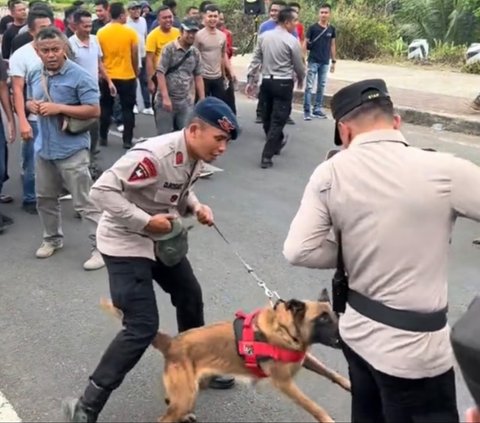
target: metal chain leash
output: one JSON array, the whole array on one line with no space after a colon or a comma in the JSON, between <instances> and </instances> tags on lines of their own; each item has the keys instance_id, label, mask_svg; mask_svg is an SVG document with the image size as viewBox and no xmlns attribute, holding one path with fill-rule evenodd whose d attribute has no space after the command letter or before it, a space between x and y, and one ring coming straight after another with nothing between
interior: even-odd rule
<instances>
[{"instance_id":1,"label":"metal chain leash","mask_svg":"<svg viewBox=\"0 0 480 423\"><path fill-rule=\"evenodd\" d=\"M229 245L232 251L243 265L247 271L253 278L257 283L258 286L263 289L265 294L268 298L273 308L274 303L274 299L281 299L277 291L269 289L266 283L257 275L253 269L242 257L234 248L232 245L219 229L214 222L213 226L217 232L227 245Z\"/></svg>"}]
</instances>

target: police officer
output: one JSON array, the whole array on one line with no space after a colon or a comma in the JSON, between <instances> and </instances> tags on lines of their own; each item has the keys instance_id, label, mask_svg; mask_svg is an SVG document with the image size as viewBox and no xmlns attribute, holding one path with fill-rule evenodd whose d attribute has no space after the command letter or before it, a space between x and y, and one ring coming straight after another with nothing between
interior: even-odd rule
<instances>
[{"instance_id":1,"label":"police officer","mask_svg":"<svg viewBox=\"0 0 480 423\"><path fill-rule=\"evenodd\" d=\"M259 68L262 68L262 81L260 89L263 128L266 135L267 141L262 153L261 167L266 169L273 166L272 157L280 152L288 140L283 132L286 123L291 111L293 96L294 81L293 77L295 72L298 80L297 87L301 89L305 75L305 69L301 47L297 39L292 36L298 22L298 14L293 8L285 8L278 13L278 25L273 29L262 34L255 49L253 57L248 69L246 92L247 96L252 96L255 88L254 80Z\"/></svg>"},{"instance_id":2,"label":"police officer","mask_svg":"<svg viewBox=\"0 0 480 423\"><path fill-rule=\"evenodd\" d=\"M108 270L111 296L114 305L122 311L124 328L109 345L80 399L65 401L64 408L66 420L95 422L112 391L119 387L126 375L137 363L154 338L159 326L159 320L152 279L156 281L164 291L170 294L172 303L176 308L178 332L204 325L202 291L185 254L187 250L186 231L179 218L192 212L201 224L213 225L213 210L199 201L192 190L192 185L199 175L203 162L211 162L225 152L228 140L237 138L238 126L235 115L223 101L209 96L195 105L192 117L184 130L155 137L134 146L97 180L91 191L91 198L103 211L97 233L97 243ZM209 381L212 388L223 389L233 387L234 379L218 376Z\"/></svg>"},{"instance_id":3,"label":"police officer","mask_svg":"<svg viewBox=\"0 0 480 423\"><path fill-rule=\"evenodd\" d=\"M331 109L336 122L335 143L344 149L318 166L307 184L300 207L292 223L284 245L284 256L294 265L312 268L326 268L343 267L348 277L347 303L339 324L352 385L352 422L371 422L458 421L452 351L447 322L447 262L450 237L455 220L459 215L480 221L480 169L470 162L447 154L412 148L400 131L400 117L396 114L384 80L374 79L355 83L338 91L332 98Z\"/></svg>"}]
</instances>

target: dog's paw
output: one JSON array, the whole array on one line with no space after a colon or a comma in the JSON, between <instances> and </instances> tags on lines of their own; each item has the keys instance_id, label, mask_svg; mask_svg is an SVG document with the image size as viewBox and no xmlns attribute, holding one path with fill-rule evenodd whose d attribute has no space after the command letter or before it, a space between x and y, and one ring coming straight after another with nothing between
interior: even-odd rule
<instances>
[{"instance_id":1,"label":"dog's paw","mask_svg":"<svg viewBox=\"0 0 480 423\"><path fill-rule=\"evenodd\" d=\"M197 422L196 415L192 413L189 413L180 420L180 423L195 423Z\"/></svg>"}]
</instances>

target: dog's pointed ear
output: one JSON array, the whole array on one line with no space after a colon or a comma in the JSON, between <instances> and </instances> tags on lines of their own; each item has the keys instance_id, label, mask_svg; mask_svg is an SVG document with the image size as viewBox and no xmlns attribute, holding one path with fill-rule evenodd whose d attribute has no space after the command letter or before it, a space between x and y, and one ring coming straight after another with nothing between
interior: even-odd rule
<instances>
[{"instance_id":1,"label":"dog's pointed ear","mask_svg":"<svg viewBox=\"0 0 480 423\"><path fill-rule=\"evenodd\" d=\"M330 299L328 291L325 287L321 292L319 299L319 302L326 302L330 303Z\"/></svg>"},{"instance_id":2,"label":"dog's pointed ear","mask_svg":"<svg viewBox=\"0 0 480 423\"><path fill-rule=\"evenodd\" d=\"M296 317L303 317L306 311L306 304L303 302L298 300L292 299L293 300L289 300L286 304L286 309L291 311L293 316Z\"/></svg>"}]
</instances>

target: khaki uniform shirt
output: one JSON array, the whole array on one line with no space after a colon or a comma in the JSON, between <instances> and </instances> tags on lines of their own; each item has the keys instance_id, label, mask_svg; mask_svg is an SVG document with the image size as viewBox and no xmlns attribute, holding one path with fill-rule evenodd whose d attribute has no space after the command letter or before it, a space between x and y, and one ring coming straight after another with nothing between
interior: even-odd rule
<instances>
[{"instance_id":1,"label":"khaki uniform shirt","mask_svg":"<svg viewBox=\"0 0 480 423\"><path fill-rule=\"evenodd\" d=\"M453 225L458 215L480 221L480 168L468 161L443 153L429 152L407 146L405 139L398 130L371 131L357 136L348 148L317 167L310 179L284 245L284 255L291 264L313 268L336 268L337 248L335 233L341 231L344 259L352 289L393 308L423 312L437 311L447 306L447 263L449 244ZM393 376L412 379L437 376L449 370L453 364L448 326L438 332L422 333L405 331L390 327L363 316L347 305L346 313L340 318L340 333L345 342L376 369Z\"/></svg>"},{"instance_id":2,"label":"khaki uniform shirt","mask_svg":"<svg viewBox=\"0 0 480 423\"><path fill-rule=\"evenodd\" d=\"M202 161L192 161L188 156L183 130L148 139L149 140L137 144L122 157L95 182L90 193L91 200L103 211L97 230L97 248L101 253L112 256L146 257L155 260L153 243L155 235L144 230L151 216L160 213L174 212L181 216L187 214L187 210L200 203L190 188L201 172Z\"/></svg>"}]
</instances>

